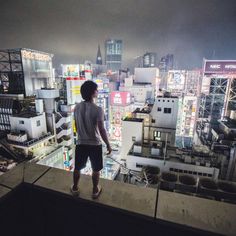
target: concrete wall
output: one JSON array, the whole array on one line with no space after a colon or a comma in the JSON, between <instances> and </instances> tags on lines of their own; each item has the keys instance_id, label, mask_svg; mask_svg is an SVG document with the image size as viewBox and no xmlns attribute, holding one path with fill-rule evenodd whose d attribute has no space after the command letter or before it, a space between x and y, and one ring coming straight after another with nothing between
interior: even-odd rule
<instances>
[{"instance_id":1,"label":"concrete wall","mask_svg":"<svg viewBox=\"0 0 236 236\"><path fill-rule=\"evenodd\" d=\"M40 137L44 134L47 133L46 121L45 117L45 113L43 113L35 117L26 118L22 117L15 117L11 116L10 118L11 130L14 131L25 131L27 134L29 139L39 138ZM39 120L39 124L38 122Z\"/></svg>"},{"instance_id":2,"label":"concrete wall","mask_svg":"<svg viewBox=\"0 0 236 236\"><path fill-rule=\"evenodd\" d=\"M155 123L153 125L157 127L168 128L176 129L177 120L178 110L178 103L179 99L177 98L176 98L157 97L155 103L151 112L153 119L155 119ZM171 109L171 113L165 113L165 108L169 108ZM159 107L159 112L158 110Z\"/></svg>"},{"instance_id":3,"label":"concrete wall","mask_svg":"<svg viewBox=\"0 0 236 236\"><path fill-rule=\"evenodd\" d=\"M126 159L127 154L131 148L133 143L136 142L142 142L143 138L143 122L127 121L122 121L122 143L121 148L122 146L121 155L122 159Z\"/></svg>"},{"instance_id":4,"label":"concrete wall","mask_svg":"<svg viewBox=\"0 0 236 236\"><path fill-rule=\"evenodd\" d=\"M134 75L135 75L134 79L135 83L152 83L154 85L159 75L159 69L157 68L135 68L134 71Z\"/></svg>"}]
</instances>

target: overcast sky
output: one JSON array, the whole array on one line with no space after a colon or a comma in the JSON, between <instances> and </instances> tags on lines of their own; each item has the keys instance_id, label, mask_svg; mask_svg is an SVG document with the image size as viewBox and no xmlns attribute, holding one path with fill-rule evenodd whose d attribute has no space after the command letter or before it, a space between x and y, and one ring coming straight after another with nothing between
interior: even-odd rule
<instances>
[{"instance_id":1,"label":"overcast sky","mask_svg":"<svg viewBox=\"0 0 236 236\"><path fill-rule=\"evenodd\" d=\"M201 67L203 57L211 59L236 59L236 0L64 0L0 0L0 48L14 48L25 47L53 53L55 65L70 63L82 63L86 59L95 62L97 47L100 43L104 60L104 41L108 38L123 39L123 66L126 67L131 65L135 57L143 54L147 51L157 52L158 58L168 53L173 53L175 57L175 65L182 69Z\"/></svg>"}]
</instances>

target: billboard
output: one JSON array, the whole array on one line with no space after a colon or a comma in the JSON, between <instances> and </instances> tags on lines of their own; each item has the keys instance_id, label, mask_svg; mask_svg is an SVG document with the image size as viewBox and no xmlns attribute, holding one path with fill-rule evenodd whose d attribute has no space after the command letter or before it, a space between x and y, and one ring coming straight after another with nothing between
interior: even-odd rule
<instances>
[{"instance_id":1,"label":"billboard","mask_svg":"<svg viewBox=\"0 0 236 236\"><path fill-rule=\"evenodd\" d=\"M131 102L131 97L130 92L122 91L115 91L111 92L110 96L110 100L111 104L110 102L111 105L120 106L125 106L130 104Z\"/></svg>"},{"instance_id":2,"label":"billboard","mask_svg":"<svg viewBox=\"0 0 236 236\"><path fill-rule=\"evenodd\" d=\"M204 70L204 75L219 74L236 74L236 60L206 60L204 61L204 65L203 72Z\"/></svg>"},{"instance_id":3,"label":"billboard","mask_svg":"<svg viewBox=\"0 0 236 236\"><path fill-rule=\"evenodd\" d=\"M170 70L168 74L167 86L167 90L173 93L176 93L183 92L185 83L186 76L186 72L181 70Z\"/></svg>"},{"instance_id":4,"label":"billboard","mask_svg":"<svg viewBox=\"0 0 236 236\"><path fill-rule=\"evenodd\" d=\"M85 78L71 77L67 77L66 79L67 97L67 104L69 105L77 103L82 101L81 92L80 94L80 89L82 85L86 80Z\"/></svg>"},{"instance_id":5,"label":"billboard","mask_svg":"<svg viewBox=\"0 0 236 236\"><path fill-rule=\"evenodd\" d=\"M64 77L79 77L80 75L79 71L80 73L79 65L77 64L69 64L67 65L62 65L63 78Z\"/></svg>"},{"instance_id":6,"label":"billboard","mask_svg":"<svg viewBox=\"0 0 236 236\"><path fill-rule=\"evenodd\" d=\"M185 96L183 102L183 104L181 114L181 126L180 135L186 137L193 137L194 133L196 119L197 111L197 97L195 96Z\"/></svg>"}]
</instances>

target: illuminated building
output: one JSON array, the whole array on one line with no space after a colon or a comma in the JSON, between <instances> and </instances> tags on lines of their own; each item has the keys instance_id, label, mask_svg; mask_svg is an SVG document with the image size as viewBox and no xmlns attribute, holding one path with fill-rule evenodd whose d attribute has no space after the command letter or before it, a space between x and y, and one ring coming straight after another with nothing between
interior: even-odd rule
<instances>
[{"instance_id":1,"label":"illuminated building","mask_svg":"<svg viewBox=\"0 0 236 236\"><path fill-rule=\"evenodd\" d=\"M116 40L110 39L105 41L105 64L107 65L107 69L113 71L118 71L121 69L122 59L122 40Z\"/></svg>"},{"instance_id":2,"label":"illuminated building","mask_svg":"<svg viewBox=\"0 0 236 236\"><path fill-rule=\"evenodd\" d=\"M21 48L19 49L14 49L0 50L0 77L1 85L0 92L10 94L24 94L24 96L30 96L35 95L35 91L44 87L51 87L53 82L53 78L52 61L53 56L54 55L30 49Z\"/></svg>"},{"instance_id":3,"label":"illuminated building","mask_svg":"<svg viewBox=\"0 0 236 236\"><path fill-rule=\"evenodd\" d=\"M110 134L112 139L116 141L120 142L122 137L122 120L124 117L132 115L131 114L131 100L130 93L128 92L114 91L110 93L110 99L111 115L110 119L111 125Z\"/></svg>"},{"instance_id":4,"label":"illuminated building","mask_svg":"<svg viewBox=\"0 0 236 236\"><path fill-rule=\"evenodd\" d=\"M24 98L23 94L19 95L20 94L11 94L13 95L7 94L0 94L0 130L6 132L10 130L11 129L10 122L10 116L13 115L20 113L20 112L22 109L22 104L21 104Z\"/></svg>"},{"instance_id":5,"label":"illuminated building","mask_svg":"<svg viewBox=\"0 0 236 236\"><path fill-rule=\"evenodd\" d=\"M110 93L109 85L109 81L108 79L103 77L98 77L100 78L95 78L93 79L94 81L98 86L98 95L96 100L96 104L101 107L103 108L104 114L104 125L107 131L109 131L109 127L110 123L109 118L110 118L109 113L109 91Z\"/></svg>"},{"instance_id":6,"label":"illuminated building","mask_svg":"<svg viewBox=\"0 0 236 236\"><path fill-rule=\"evenodd\" d=\"M74 64L72 65L62 65L63 71L63 78L65 78L66 82L67 105L71 105L76 103L82 101L82 98L80 92L81 85L86 81L85 74L85 70L81 71L80 65L78 64Z\"/></svg>"},{"instance_id":7,"label":"illuminated building","mask_svg":"<svg viewBox=\"0 0 236 236\"><path fill-rule=\"evenodd\" d=\"M174 66L174 55L172 54L167 54L166 56L162 57L159 63L159 66L160 72L168 72L169 70L173 70Z\"/></svg>"},{"instance_id":8,"label":"illuminated building","mask_svg":"<svg viewBox=\"0 0 236 236\"><path fill-rule=\"evenodd\" d=\"M24 112L10 117L11 131L7 137L7 141L9 146L11 150L23 156L32 158L37 157L43 154L41 149L43 148L45 152L51 139L52 140L56 138L51 132L47 132L45 113L38 114L34 112Z\"/></svg>"},{"instance_id":9,"label":"illuminated building","mask_svg":"<svg viewBox=\"0 0 236 236\"><path fill-rule=\"evenodd\" d=\"M157 62L157 54L153 52L148 52L144 54L143 57L143 67L156 67L157 65L156 66Z\"/></svg>"},{"instance_id":10,"label":"illuminated building","mask_svg":"<svg viewBox=\"0 0 236 236\"><path fill-rule=\"evenodd\" d=\"M131 76L127 78L125 78L125 81L124 86L120 86L119 90L122 91L126 91L130 92L132 98L134 103L134 106L138 104L140 104L142 108L147 101L148 100L154 99L155 90L151 83L133 83L133 79Z\"/></svg>"},{"instance_id":11,"label":"illuminated building","mask_svg":"<svg viewBox=\"0 0 236 236\"><path fill-rule=\"evenodd\" d=\"M63 153L61 156L62 160L64 158L65 165L65 169L70 170L72 167L73 150L72 147L74 143L73 141L72 112L72 105L63 105L63 104L58 107L56 106L59 95L59 91L54 89L42 89L38 90L38 94L37 98L42 101L43 99L46 116L48 130L49 129L55 136L58 145L64 146ZM55 158L59 157L57 154Z\"/></svg>"},{"instance_id":12,"label":"illuminated building","mask_svg":"<svg viewBox=\"0 0 236 236\"><path fill-rule=\"evenodd\" d=\"M220 119L224 116L229 115L228 112L230 110L236 110L236 61L205 60L204 63L202 84L201 93L207 96L209 101L206 103L202 100L201 105L199 112L199 116L201 117L203 112L205 112L204 117L207 116L214 120Z\"/></svg>"}]
</instances>

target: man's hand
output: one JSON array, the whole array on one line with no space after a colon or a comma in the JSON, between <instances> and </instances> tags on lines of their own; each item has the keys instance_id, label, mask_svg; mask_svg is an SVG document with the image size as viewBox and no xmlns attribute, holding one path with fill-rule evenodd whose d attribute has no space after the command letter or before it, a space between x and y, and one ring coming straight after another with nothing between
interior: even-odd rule
<instances>
[{"instance_id":1,"label":"man's hand","mask_svg":"<svg viewBox=\"0 0 236 236\"><path fill-rule=\"evenodd\" d=\"M107 145L107 155L111 154L112 150L110 145Z\"/></svg>"}]
</instances>

